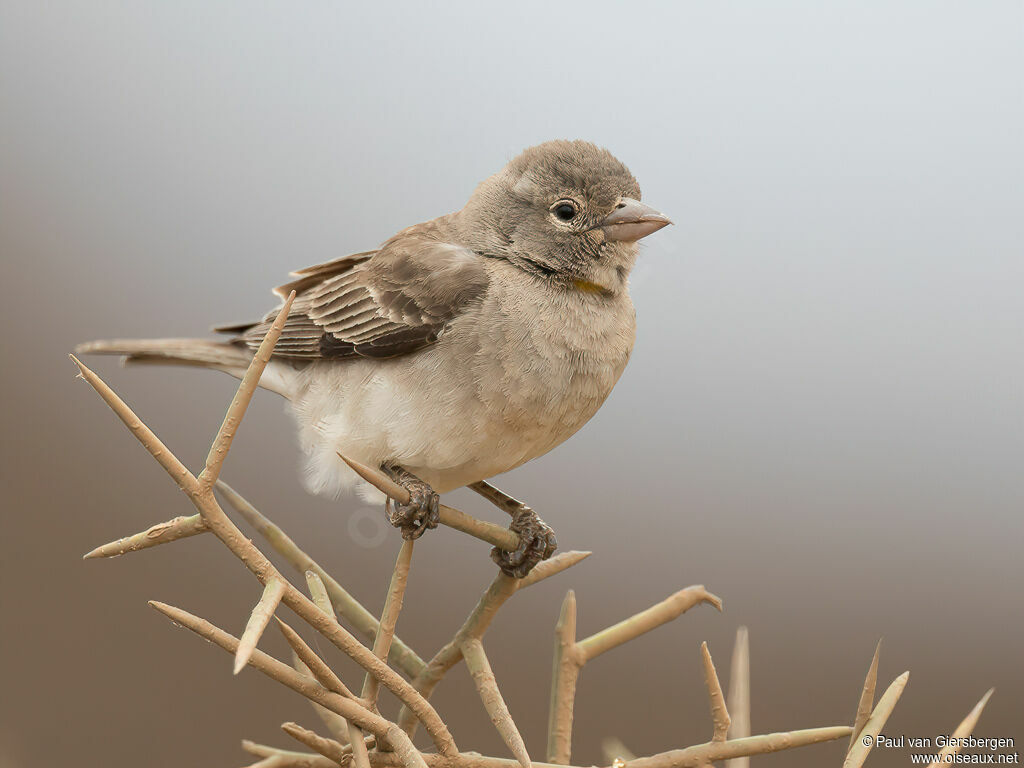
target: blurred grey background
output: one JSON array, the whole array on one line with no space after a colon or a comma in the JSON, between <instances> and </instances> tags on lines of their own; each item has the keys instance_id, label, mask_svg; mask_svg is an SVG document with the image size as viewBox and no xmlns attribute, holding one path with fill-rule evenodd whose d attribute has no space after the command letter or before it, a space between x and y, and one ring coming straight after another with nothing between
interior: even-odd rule
<instances>
[{"instance_id":1,"label":"blurred grey background","mask_svg":"<svg viewBox=\"0 0 1024 768\"><path fill-rule=\"evenodd\" d=\"M486 639L494 669L535 759L543 754L553 626L566 588L577 589L581 637L698 582L725 599L724 614L705 607L587 666L580 681L574 763L601 762L600 738L613 734L642 754L706 740L711 734L698 647L706 638L725 677L736 626L750 626L755 733L850 722L875 640L884 636L880 679L911 669L911 682L886 731L924 737L950 731L990 685L997 688L977 733L1024 738L1022 580L1024 269L1024 6L1019 2L341 3L0 1L0 250L3 282L3 555L0 559L0 766L245 765L241 737L288 746L281 720L318 724L305 702L249 670L232 679L229 659L148 609L150 597L179 605L239 633L259 586L214 540L203 537L113 561L81 562L83 551L192 509L65 358L76 341L115 336L203 335L209 325L259 317L287 271L373 246L404 226L459 208L477 183L526 146L561 136L605 144L634 170L647 200L677 221L647 242L632 284L640 327L634 359L601 413L569 443L497 482L533 505L556 529L563 549L594 549L589 561L509 602ZM350 534L362 502L308 498L300 488L291 425L276 397L261 392L244 423L223 475L378 611L399 538L368 547ZM121 370L110 359L89 361L188 464L199 467L235 386L226 376L188 370ZM442 529L418 546L400 634L426 656L443 644L495 572L483 544ZM505 755L460 667L434 698L462 747ZM844 743L757 759L764 766L840 764ZM484 503L460 491L448 502L498 521ZM873 766L908 765L906 750L873 754ZM263 647L283 655L281 638L270 633Z\"/></svg>"}]
</instances>

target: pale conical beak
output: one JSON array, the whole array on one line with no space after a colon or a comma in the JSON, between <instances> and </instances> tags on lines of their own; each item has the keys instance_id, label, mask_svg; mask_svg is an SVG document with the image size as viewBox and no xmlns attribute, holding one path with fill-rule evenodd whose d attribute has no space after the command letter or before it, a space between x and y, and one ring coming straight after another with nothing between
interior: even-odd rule
<instances>
[{"instance_id":1,"label":"pale conical beak","mask_svg":"<svg viewBox=\"0 0 1024 768\"><path fill-rule=\"evenodd\" d=\"M670 219L651 207L631 198L622 198L617 208L604 218L597 226L603 229L607 240L634 242L646 236L651 234L672 223Z\"/></svg>"}]
</instances>

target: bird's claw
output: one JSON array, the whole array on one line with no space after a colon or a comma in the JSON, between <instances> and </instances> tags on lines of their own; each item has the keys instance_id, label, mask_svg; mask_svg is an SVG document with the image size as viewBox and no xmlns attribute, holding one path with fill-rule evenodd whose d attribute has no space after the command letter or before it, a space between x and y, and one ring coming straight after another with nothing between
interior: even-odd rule
<instances>
[{"instance_id":1,"label":"bird's claw","mask_svg":"<svg viewBox=\"0 0 1024 768\"><path fill-rule=\"evenodd\" d=\"M553 530L530 508L524 505L514 512L510 530L518 534L520 542L516 550L508 551L494 547L491 552L491 557L503 573L514 578L523 578L541 561L550 557L557 548L557 542Z\"/></svg>"},{"instance_id":2,"label":"bird's claw","mask_svg":"<svg viewBox=\"0 0 1024 768\"><path fill-rule=\"evenodd\" d=\"M433 491L432 487L409 472L399 467L385 466L384 471L410 493L409 502L402 504L388 497L385 508L389 523L401 530L403 538L409 540L417 539L428 529L437 528L440 519L439 506L439 495Z\"/></svg>"}]
</instances>

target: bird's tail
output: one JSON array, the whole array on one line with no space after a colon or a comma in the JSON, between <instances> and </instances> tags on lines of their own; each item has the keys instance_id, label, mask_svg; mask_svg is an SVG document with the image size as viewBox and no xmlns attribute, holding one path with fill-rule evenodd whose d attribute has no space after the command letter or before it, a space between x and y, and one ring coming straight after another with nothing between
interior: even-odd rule
<instances>
[{"instance_id":1,"label":"bird's tail","mask_svg":"<svg viewBox=\"0 0 1024 768\"><path fill-rule=\"evenodd\" d=\"M83 343L76 346L75 353L80 355L91 354L115 355L122 356L125 364L162 364L203 367L222 371L241 379L254 356L248 348L235 343L214 341L207 339L141 339L137 340L102 340ZM275 370L277 366L270 365L261 379L260 386L287 397L290 389L285 372Z\"/></svg>"}]
</instances>

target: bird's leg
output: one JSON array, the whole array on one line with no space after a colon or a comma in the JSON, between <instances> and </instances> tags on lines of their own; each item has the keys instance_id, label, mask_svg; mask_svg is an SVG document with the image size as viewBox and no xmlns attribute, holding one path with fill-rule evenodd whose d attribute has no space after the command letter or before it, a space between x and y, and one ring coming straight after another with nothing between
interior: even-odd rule
<instances>
[{"instance_id":1,"label":"bird's leg","mask_svg":"<svg viewBox=\"0 0 1024 768\"><path fill-rule=\"evenodd\" d=\"M480 481L467 486L512 516L511 530L519 535L520 543L516 551L507 551L494 547L491 552L492 559L506 575L516 578L524 578L537 563L550 557L557 548L557 543L553 530L526 504L510 496L486 481Z\"/></svg>"},{"instance_id":2,"label":"bird's leg","mask_svg":"<svg viewBox=\"0 0 1024 768\"><path fill-rule=\"evenodd\" d=\"M404 539L413 540L420 537L426 529L436 528L439 522L439 495L426 483L400 466L388 464L384 464L380 467L389 477L409 492L409 502L402 504L388 497L386 504L386 510L389 522L394 526L400 528Z\"/></svg>"}]
</instances>

